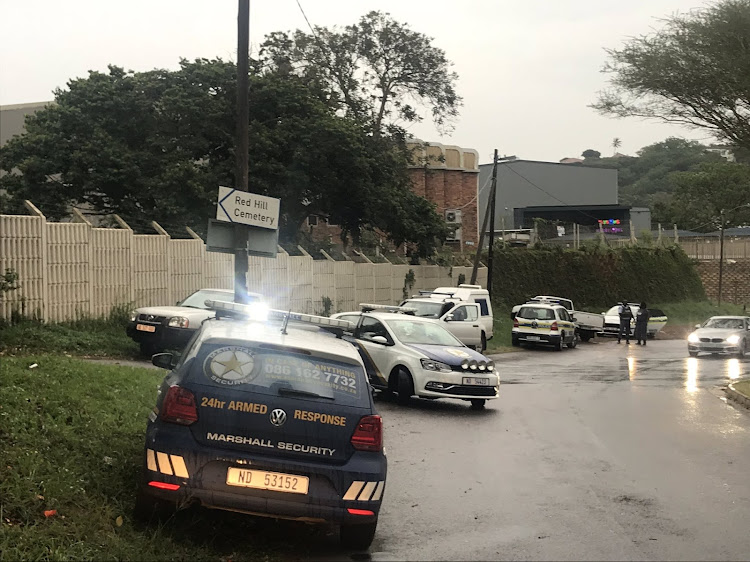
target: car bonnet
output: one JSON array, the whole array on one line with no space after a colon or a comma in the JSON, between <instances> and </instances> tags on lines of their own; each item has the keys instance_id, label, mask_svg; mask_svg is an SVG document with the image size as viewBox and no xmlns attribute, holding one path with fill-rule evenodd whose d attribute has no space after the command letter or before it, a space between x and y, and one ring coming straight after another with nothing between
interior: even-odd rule
<instances>
[{"instance_id":1,"label":"car bonnet","mask_svg":"<svg viewBox=\"0 0 750 562\"><path fill-rule=\"evenodd\" d=\"M404 344L425 355L427 358L442 362L452 366L457 366L467 359L471 360L484 361L488 360L485 356L467 347L432 344Z\"/></svg>"}]
</instances>

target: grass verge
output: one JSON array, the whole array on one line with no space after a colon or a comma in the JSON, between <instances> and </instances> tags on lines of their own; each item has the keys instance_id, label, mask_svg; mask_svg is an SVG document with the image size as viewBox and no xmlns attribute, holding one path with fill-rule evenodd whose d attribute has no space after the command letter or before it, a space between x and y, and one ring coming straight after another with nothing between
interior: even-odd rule
<instances>
[{"instance_id":1,"label":"grass verge","mask_svg":"<svg viewBox=\"0 0 750 562\"><path fill-rule=\"evenodd\" d=\"M126 335L124 321L114 318L108 319L88 319L54 324L31 320L23 320L17 323L0 325L0 355L15 355L27 353L55 353L94 357L137 358L139 353L138 345Z\"/></svg>"},{"instance_id":2,"label":"grass verge","mask_svg":"<svg viewBox=\"0 0 750 562\"><path fill-rule=\"evenodd\" d=\"M515 351L518 349L511 346L511 331L513 326L513 322L510 318L510 309L502 306L493 307L493 338L488 341L486 354L497 354Z\"/></svg>"},{"instance_id":3,"label":"grass verge","mask_svg":"<svg viewBox=\"0 0 750 562\"><path fill-rule=\"evenodd\" d=\"M315 542L309 526L199 509L181 511L160 526L142 528L132 520L131 513L142 460L146 415L154 403L161 372L137 368L96 365L72 358L35 355L0 358L0 537L0 560L254 560L282 557L297 548L293 555L304 556Z\"/></svg>"},{"instance_id":4,"label":"grass verge","mask_svg":"<svg viewBox=\"0 0 750 562\"><path fill-rule=\"evenodd\" d=\"M748 398L750 398L750 379L746 379L733 383L733 386L736 391L742 394Z\"/></svg>"}]
</instances>

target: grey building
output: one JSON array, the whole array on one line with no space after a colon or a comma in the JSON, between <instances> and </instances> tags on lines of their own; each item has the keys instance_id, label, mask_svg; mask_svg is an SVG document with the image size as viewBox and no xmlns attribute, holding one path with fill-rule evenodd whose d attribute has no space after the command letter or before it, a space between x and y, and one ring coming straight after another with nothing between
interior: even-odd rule
<instances>
[{"instance_id":1,"label":"grey building","mask_svg":"<svg viewBox=\"0 0 750 562\"><path fill-rule=\"evenodd\" d=\"M593 167L577 164L566 164L525 160L510 160L499 163L497 172L496 221L495 226L498 231L502 223L507 228L522 228L517 211L528 207L558 208L571 207L612 206L618 205L618 185L617 170ZM479 182L479 220L481 225L490 195L492 164L481 164ZM583 224L587 222L586 218L590 213L579 213Z\"/></svg>"},{"instance_id":2,"label":"grey building","mask_svg":"<svg viewBox=\"0 0 750 562\"><path fill-rule=\"evenodd\" d=\"M14 136L24 133L25 129L25 120L26 116L32 114L50 104L55 103L51 101L43 102L19 104L5 105L0 106L0 146L2 146Z\"/></svg>"}]
</instances>

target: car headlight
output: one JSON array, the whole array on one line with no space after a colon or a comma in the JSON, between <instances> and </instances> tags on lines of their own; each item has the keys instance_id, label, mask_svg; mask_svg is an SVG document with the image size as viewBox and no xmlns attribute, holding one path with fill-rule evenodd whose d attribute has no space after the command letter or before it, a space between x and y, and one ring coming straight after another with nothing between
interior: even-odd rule
<instances>
[{"instance_id":1,"label":"car headlight","mask_svg":"<svg viewBox=\"0 0 750 562\"><path fill-rule=\"evenodd\" d=\"M478 366L478 362L475 360L470 360L469 363L469 369L473 370L477 370Z\"/></svg>"},{"instance_id":2,"label":"car headlight","mask_svg":"<svg viewBox=\"0 0 750 562\"><path fill-rule=\"evenodd\" d=\"M465 370L469 368L469 360L465 359L464 359L461 364L461 368Z\"/></svg>"},{"instance_id":3,"label":"car headlight","mask_svg":"<svg viewBox=\"0 0 750 562\"><path fill-rule=\"evenodd\" d=\"M740 340L740 336L735 334L736 335L732 335L727 338L727 343L734 345L738 344Z\"/></svg>"},{"instance_id":4,"label":"car headlight","mask_svg":"<svg viewBox=\"0 0 750 562\"><path fill-rule=\"evenodd\" d=\"M698 336L694 333L691 333L687 338L689 343L697 343L700 341Z\"/></svg>"},{"instance_id":5,"label":"car headlight","mask_svg":"<svg viewBox=\"0 0 750 562\"><path fill-rule=\"evenodd\" d=\"M433 371L452 371L451 366L447 364L429 359L421 359L421 364L423 369Z\"/></svg>"},{"instance_id":6,"label":"car headlight","mask_svg":"<svg viewBox=\"0 0 750 562\"><path fill-rule=\"evenodd\" d=\"M137 309L133 309L135 310L131 310L129 314L129 318L130 322L135 322L136 319L138 315L138 313Z\"/></svg>"},{"instance_id":7,"label":"car headlight","mask_svg":"<svg viewBox=\"0 0 750 562\"><path fill-rule=\"evenodd\" d=\"M487 371L493 371L495 367L494 361L490 360L487 363Z\"/></svg>"},{"instance_id":8,"label":"car headlight","mask_svg":"<svg viewBox=\"0 0 750 562\"><path fill-rule=\"evenodd\" d=\"M189 326L189 320L184 317L175 316L177 317L171 317L168 322L168 327L186 328L190 327Z\"/></svg>"}]
</instances>

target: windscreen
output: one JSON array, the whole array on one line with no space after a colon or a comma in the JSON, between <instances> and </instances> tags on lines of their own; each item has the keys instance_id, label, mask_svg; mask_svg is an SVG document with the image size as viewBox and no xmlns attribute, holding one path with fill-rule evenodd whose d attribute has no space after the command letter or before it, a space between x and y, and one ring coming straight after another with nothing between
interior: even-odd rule
<instances>
[{"instance_id":1,"label":"windscreen","mask_svg":"<svg viewBox=\"0 0 750 562\"><path fill-rule=\"evenodd\" d=\"M555 314L553 309L529 307L522 307L516 315L519 318L531 320L555 320Z\"/></svg>"},{"instance_id":2,"label":"windscreen","mask_svg":"<svg viewBox=\"0 0 750 562\"><path fill-rule=\"evenodd\" d=\"M404 319L394 319L385 321L389 327L393 332L398 340L405 344L431 344L449 346L462 346L464 345L449 332L436 323L426 322L420 322Z\"/></svg>"},{"instance_id":3,"label":"windscreen","mask_svg":"<svg viewBox=\"0 0 750 562\"><path fill-rule=\"evenodd\" d=\"M180 306L204 309L206 309L205 300L211 300L226 301L231 302L234 300L234 296L232 292L213 290L200 290L187 297L185 300L180 303Z\"/></svg>"},{"instance_id":4,"label":"windscreen","mask_svg":"<svg viewBox=\"0 0 750 562\"><path fill-rule=\"evenodd\" d=\"M416 309L414 315L420 317L439 318L443 307L443 302L432 302L413 300L408 300L403 303L403 306Z\"/></svg>"},{"instance_id":5,"label":"windscreen","mask_svg":"<svg viewBox=\"0 0 750 562\"><path fill-rule=\"evenodd\" d=\"M367 391L363 368L357 365L318 358L303 354L280 350L269 350L243 346L209 343L202 346L191 369L191 376L195 382L207 383L211 382L228 387L235 387L239 390L274 396L291 396L351 405L361 405Z\"/></svg>"},{"instance_id":6,"label":"windscreen","mask_svg":"<svg viewBox=\"0 0 750 562\"><path fill-rule=\"evenodd\" d=\"M743 320L739 319L721 318L711 318L705 323L703 327L708 328L727 329L736 330L740 330L744 329L744 324Z\"/></svg>"}]
</instances>

